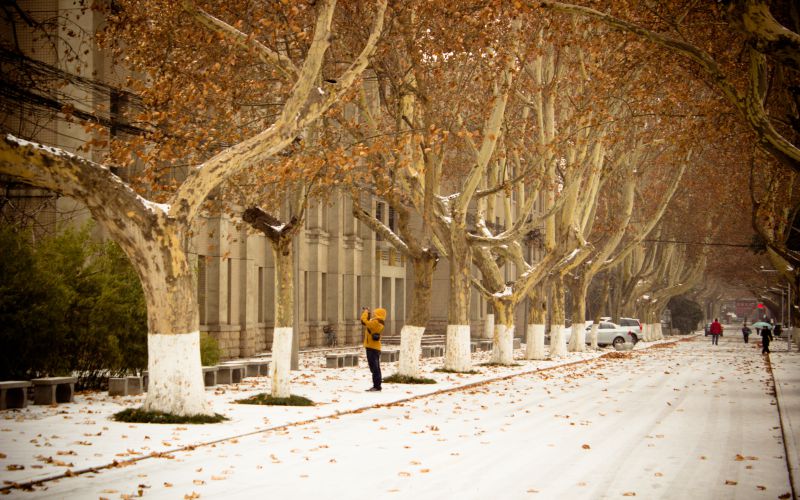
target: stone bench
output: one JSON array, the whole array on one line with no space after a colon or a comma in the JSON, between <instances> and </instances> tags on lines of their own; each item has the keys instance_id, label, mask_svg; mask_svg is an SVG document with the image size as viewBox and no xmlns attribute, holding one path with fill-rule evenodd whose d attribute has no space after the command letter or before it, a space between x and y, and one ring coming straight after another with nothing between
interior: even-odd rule
<instances>
[{"instance_id":1,"label":"stone bench","mask_svg":"<svg viewBox=\"0 0 800 500\"><path fill-rule=\"evenodd\" d=\"M217 366L203 366L202 369L205 387L212 387L217 385L217 372L218 370Z\"/></svg>"},{"instance_id":2,"label":"stone bench","mask_svg":"<svg viewBox=\"0 0 800 500\"><path fill-rule=\"evenodd\" d=\"M2 381L0 384L0 410L3 410L13 408L23 408L27 407L27 389L33 385L30 381Z\"/></svg>"},{"instance_id":3,"label":"stone bench","mask_svg":"<svg viewBox=\"0 0 800 500\"><path fill-rule=\"evenodd\" d=\"M380 362L394 362L399 360L399 350L386 350L381 351Z\"/></svg>"},{"instance_id":4,"label":"stone bench","mask_svg":"<svg viewBox=\"0 0 800 500\"><path fill-rule=\"evenodd\" d=\"M359 367L359 355L352 353L340 353L338 354L326 354L326 368Z\"/></svg>"},{"instance_id":5,"label":"stone bench","mask_svg":"<svg viewBox=\"0 0 800 500\"><path fill-rule=\"evenodd\" d=\"M422 346L422 358L426 358L439 357L444 356L444 346ZM471 346L471 351L474 352L476 347L473 343Z\"/></svg>"},{"instance_id":6,"label":"stone bench","mask_svg":"<svg viewBox=\"0 0 800 500\"><path fill-rule=\"evenodd\" d=\"M520 349L521 347L521 339L519 338L514 338L513 341L513 349Z\"/></svg>"},{"instance_id":7,"label":"stone bench","mask_svg":"<svg viewBox=\"0 0 800 500\"><path fill-rule=\"evenodd\" d=\"M269 360L257 360L253 361L246 361L242 362L246 367L245 376L250 377L268 376Z\"/></svg>"},{"instance_id":8,"label":"stone bench","mask_svg":"<svg viewBox=\"0 0 800 500\"><path fill-rule=\"evenodd\" d=\"M49 405L59 403L73 402L74 393L74 385L77 381L77 377L47 377L45 378L39 378L31 380L34 386L34 404L39 405Z\"/></svg>"},{"instance_id":9,"label":"stone bench","mask_svg":"<svg viewBox=\"0 0 800 500\"><path fill-rule=\"evenodd\" d=\"M109 396L128 396L142 394L144 386L142 377L134 376L128 377L110 377L108 381L109 385Z\"/></svg>"},{"instance_id":10,"label":"stone bench","mask_svg":"<svg viewBox=\"0 0 800 500\"><path fill-rule=\"evenodd\" d=\"M202 369L204 384L205 387L211 387L217 385L217 366L203 366ZM149 378L148 373L145 369L142 374L142 386L144 391L148 391Z\"/></svg>"},{"instance_id":11,"label":"stone bench","mask_svg":"<svg viewBox=\"0 0 800 500\"><path fill-rule=\"evenodd\" d=\"M343 354L344 360L344 366L347 366L358 367L359 363L359 355L357 354L352 353L348 354Z\"/></svg>"},{"instance_id":12,"label":"stone bench","mask_svg":"<svg viewBox=\"0 0 800 500\"><path fill-rule=\"evenodd\" d=\"M344 355L340 354L327 354L325 358L326 360L326 368L337 368L344 367Z\"/></svg>"},{"instance_id":13,"label":"stone bench","mask_svg":"<svg viewBox=\"0 0 800 500\"><path fill-rule=\"evenodd\" d=\"M493 341L491 340L481 340L477 341L477 350L482 351L490 351L493 347Z\"/></svg>"},{"instance_id":14,"label":"stone bench","mask_svg":"<svg viewBox=\"0 0 800 500\"><path fill-rule=\"evenodd\" d=\"M225 384L240 383L244 377L246 368L244 364L222 364L217 366L217 384Z\"/></svg>"}]
</instances>

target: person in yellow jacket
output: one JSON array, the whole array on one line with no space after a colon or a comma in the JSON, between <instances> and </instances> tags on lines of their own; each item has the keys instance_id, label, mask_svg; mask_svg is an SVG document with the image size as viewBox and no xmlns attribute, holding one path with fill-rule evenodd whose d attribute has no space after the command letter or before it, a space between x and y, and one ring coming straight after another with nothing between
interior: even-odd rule
<instances>
[{"instance_id":1,"label":"person in yellow jacket","mask_svg":"<svg viewBox=\"0 0 800 500\"><path fill-rule=\"evenodd\" d=\"M385 326L386 310L382 308L377 308L374 312L374 316L370 319L370 310L366 307L362 307L361 322L364 326L364 346L366 350L367 361L372 375L373 386L367 390L371 392L382 390L381 386L382 380L380 365L381 345L380 338Z\"/></svg>"}]
</instances>

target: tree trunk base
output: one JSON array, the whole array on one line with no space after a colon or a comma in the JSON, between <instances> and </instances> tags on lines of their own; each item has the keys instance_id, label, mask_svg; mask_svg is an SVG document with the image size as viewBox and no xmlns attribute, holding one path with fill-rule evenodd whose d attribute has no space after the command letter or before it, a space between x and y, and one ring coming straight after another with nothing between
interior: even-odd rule
<instances>
[{"instance_id":1,"label":"tree trunk base","mask_svg":"<svg viewBox=\"0 0 800 500\"><path fill-rule=\"evenodd\" d=\"M532 360L542 360L546 359L545 346L545 324L528 324L526 332L526 348L525 359Z\"/></svg>"},{"instance_id":2,"label":"tree trunk base","mask_svg":"<svg viewBox=\"0 0 800 500\"><path fill-rule=\"evenodd\" d=\"M182 334L148 334L148 370L149 378L148 391L142 409L146 411L157 411L181 416L200 415L214 415L205 397L205 389L200 358L199 331Z\"/></svg>"},{"instance_id":3,"label":"tree trunk base","mask_svg":"<svg viewBox=\"0 0 800 500\"><path fill-rule=\"evenodd\" d=\"M426 328L419 326L404 325L401 331L400 350L398 368L398 375L419 378L421 373L420 367L421 347L421 341Z\"/></svg>"},{"instance_id":4,"label":"tree trunk base","mask_svg":"<svg viewBox=\"0 0 800 500\"><path fill-rule=\"evenodd\" d=\"M576 323L571 328L571 334L568 349L569 352L586 352L585 337L585 323Z\"/></svg>"},{"instance_id":5,"label":"tree trunk base","mask_svg":"<svg viewBox=\"0 0 800 500\"><path fill-rule=\"evenodd\" d=\"M591 347L593 350L597 350L599 348L597 340L598 326L599 326L597 322L596 322L592 324L590 332L590 343Z\"/></svg>"},{"instance_id":6,"label":"tree trunk base","mask_svg":"<svg viewBox=\"0 0 800 500\"><path fill-rule=\"evenodd\" d=\"M290 397L290 375L292 352L293 327L280 327L274 329L272 349L272 360L269 366L269 376L271 383L271 395L275 398L286 398Z\"/></svg>"},{"instance_id":7,"label":"tree trunk base","mask_svg":"<svg viewBox=\"0 0 800 500\"><path fill-rule=\"evenodd\" d=\"M471 358L470 325L447 325L446 340L445 369L460 372L466 372L472 370Z\"/></svg>"},{"instance_id":8,"label":"tree trunk base","mask_svg":"<svg viewBox=\"0 0 800 500\"><path fill-rule=\"evenodd\" d=\"M503 324L495 325L495 336L493 340L492 362L503 365L511 365L514 363L513 352L513 344L514 326L508 326Z\"/></svg>"},{"instance_id":9,"label":"tree trunk base","mask_svg":"<svg viewBox=\"0 0 800 500\"><path fill-rule=\"evenodd\" d=\"M563 357L567 355L567 347L563 333L564 324L560 324L558 325L551 325L550 332L550 351L549 355L550 359Z\"/></svg>"}]
</instances>

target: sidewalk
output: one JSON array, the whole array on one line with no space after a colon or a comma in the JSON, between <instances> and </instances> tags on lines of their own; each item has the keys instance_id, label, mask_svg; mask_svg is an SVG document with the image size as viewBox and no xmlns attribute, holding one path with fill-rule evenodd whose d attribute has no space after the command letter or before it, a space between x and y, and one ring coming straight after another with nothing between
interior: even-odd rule
<instances>
[{"instance_id":1,"label":"sidewalk","mask_svg":"<svg viewBox=\"0 0 800 500\"><path fill-rule=\"evenodd\" d=\"M169 456L182 450L270 430L279 430L313 420L334 419L343 414L356 413L371 407L390 405L431 394L523 373L594 359L614 350L606 347L598 352L572 353L558 360L524 361L524 349L515 350L516 367L478 366L489 360L490 352L474 352L471 359L478 374L453 374L433 372L443 364L443 357L422 359L423 376L434 379L438 383L425 385L385 384L381 393L368 393L364 390L372 385L370 374L362 355L361 366L333 369L325 368L324 351L301 352L300 370L292 372L291 393L309 398L316 403L314 407L282 407L235 404L236 400L269 391L267 377L246 378L242 383L207 388L206 396L214 411L230 418L223 423L206 425L158 425L121 423L110 420L111 415L124 409L141 406L145 396L111 397L105 392L87 391L76 395L73 403L48 406L36 406L0 412L0 487L80 474L98 468L122 466L126 461ZM381 363L384 377L396 373L398 363ZM653 344L643 342L636 346L637 351Z\"/></svg>"},{"instance_id":2,"label":"sidewalk","mask_svg":"<svg viewBox=\"0 0 800 500\"><path fill-rule=\"evenodd\" d=\"M770 345L770 359L781 421L781 425L792 487L793 498L797 498L800 480L800 355L795 346L791 352L787 352L787 345L785 341L777 340Z\"/></svg>"}]
</instances>

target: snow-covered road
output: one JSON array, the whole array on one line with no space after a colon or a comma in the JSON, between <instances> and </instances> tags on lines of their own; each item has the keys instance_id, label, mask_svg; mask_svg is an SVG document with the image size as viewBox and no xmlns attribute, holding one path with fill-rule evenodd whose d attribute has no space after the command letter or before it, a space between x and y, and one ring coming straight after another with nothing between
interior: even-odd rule
<instances>
[{"instance_id":1,"label":"snow-covered road","mask_svg":"<svg viewBox=\"0 0 800 500\"><path fill-rule=\"evenodd\" d=\"M716 348L703 338L528 375L524 375L467 389L318 421L276 432L262 433L175 454L174 458L146 459L133 465L48 483L47 488L33 493L13 492L11 496L66 498L115 498L142 493L145 498L415 498L611 498L776 498L790 491L779 420L764 360L754 346L725 336Z\"/></svg>"}]
</instances>

